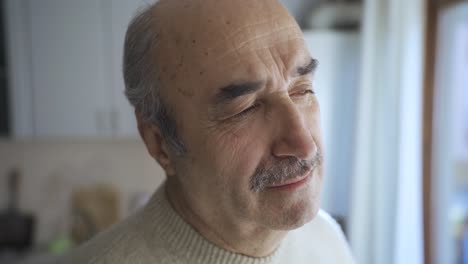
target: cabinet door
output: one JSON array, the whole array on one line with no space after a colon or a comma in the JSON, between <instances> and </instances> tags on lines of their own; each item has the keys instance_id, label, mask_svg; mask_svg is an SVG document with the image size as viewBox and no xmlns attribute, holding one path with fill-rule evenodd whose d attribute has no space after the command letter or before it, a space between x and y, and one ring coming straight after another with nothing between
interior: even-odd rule
<instances>
[{"instance_id":1,"label":"cabinet door","mask_svg":"<svg viewBox=\"0 0 468 264\"><path fill-rule=\"evenodd\" d=\"M112 35L109 37L112 42L112 50L109 56L111 59L111 86L113 91L112 110L112 118L111 118L114 135L120 137L139 137L135 120L133 107L129 103L124 94L124 89L125 89L122 72L122 63L125 34L129 23L133 17L142 8L149 4L147 0L106 0L106 4L108 8L104 9L109 13L105 16L108 16L112 19L109 21Z\"/></svg>"},{"instance_id":2,"label":"cabinet door","mask_svg":"<svg viewBox=\"0 0 468 264\"><path fill-rule=\"evenodd\" d=\"M32 90L34 133L35 137L44 137L57 136L61 137L78 136L92 136L109 134L109 100L111 96L106 69L106 50L110 48L105 45L104 37L105 35L103 10L104 6L100 0L24 0L30 29L30 49L31 53L30 69Z\"/></svg>"}]
</instances>

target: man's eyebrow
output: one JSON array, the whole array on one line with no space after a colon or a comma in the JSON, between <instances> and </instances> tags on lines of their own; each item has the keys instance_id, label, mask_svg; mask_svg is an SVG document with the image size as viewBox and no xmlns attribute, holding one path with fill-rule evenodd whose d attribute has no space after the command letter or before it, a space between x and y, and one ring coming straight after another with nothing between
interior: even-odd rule
<instances>
[{"instance_id":1,"label":"man's eyebrow","mask_svg":"<svg viewBox=\"0 0 468 264\"><path fill-rule=\"evenodd\" d=\"M237 98L245 95L254 93L259 90L263 87L263 82L258 81L256 82L251 82L239 83L231 84L221 88L215 97L215 102L217 105L226 103L231 101Z\"/></svg>"},{"instance_id":2,"label":"man's eyebrow","mask_svg":"<svg viewBox=\"0 0 468 264\"><path fill-rule=\"evenodd\" d=\"M319 63L317 59L311 58L310 62L305 66L298 67L296 73L297 75L302 76L307 75L311 73L314 73L316 69L317 68Z\"/></svg>"}]
</instances>

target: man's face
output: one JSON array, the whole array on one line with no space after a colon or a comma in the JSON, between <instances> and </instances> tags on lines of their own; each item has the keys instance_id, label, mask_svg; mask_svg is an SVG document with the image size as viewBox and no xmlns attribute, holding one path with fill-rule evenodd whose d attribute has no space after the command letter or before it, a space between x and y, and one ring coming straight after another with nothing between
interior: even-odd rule
<instances>
[{"instance_id":1,"label":"man's face","mask_svg":"<svg viewBox=\"0 0 468 264\"><path fill-rule=\"evenodd\" d=\"M315 62L308 52L300 30L295 22L281 5L275 1L224 1L205 0L201 1L180 1L176 17L168 12L155 11L158 23L160 41L156 49L156 56L160 63L159 81L163 88L161 94L177 121L178 135L184 143L188 151L183 158L173 157L177 173L171 180L177 182L186 203L199 215L208 216L229 227L232 223L244 223L277 230L287 230L299 227L313 218L318 210L322 176L321 152L322 148L319 120L319 107L311 80ZM159 5L165 5L172 1L161 1Z\"/></svg>"}]
</instances>

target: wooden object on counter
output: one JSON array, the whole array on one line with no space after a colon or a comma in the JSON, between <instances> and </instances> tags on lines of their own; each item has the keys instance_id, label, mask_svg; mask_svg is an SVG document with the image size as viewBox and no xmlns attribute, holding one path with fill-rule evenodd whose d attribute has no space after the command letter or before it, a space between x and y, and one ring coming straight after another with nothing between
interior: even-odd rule
<instances>
[{"instance_id":1,"label":"wooden object on counter","mask_svg":"<svg viewBox=\"0 0 468 264\"><path fill-rule=\"evenodd\" d=\"M120 220L120 194L112 185L94 185L86 187L82 187L74 191L72 197L72 211L73 217L71 231L71 235L73 240L76 244L80 244L88 240L100 232L108 228Z\"/></svg>"}]
</instances>

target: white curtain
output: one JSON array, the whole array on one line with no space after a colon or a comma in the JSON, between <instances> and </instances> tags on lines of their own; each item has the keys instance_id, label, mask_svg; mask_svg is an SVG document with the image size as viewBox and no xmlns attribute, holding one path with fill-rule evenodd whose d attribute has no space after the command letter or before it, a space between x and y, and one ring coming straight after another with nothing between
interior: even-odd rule
<instances>
[{"instance_id":1,"label":"white curtain","mask_svg":"<svg viewBox=\"0 0 468 264\"><path fill-rule=\"evenodd\" d=\"M358 111L356 145L352 191L350 229L350 241L358 264L391 264L423 263L422 180L422 155L421 151L422 131L422 98L424 9L423 0L367 0L364 4L362 67L361 83L358 98Z\"/></svg>"}]
</instances>

